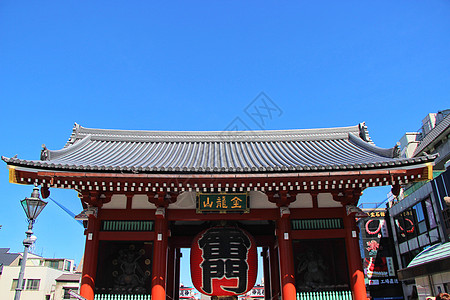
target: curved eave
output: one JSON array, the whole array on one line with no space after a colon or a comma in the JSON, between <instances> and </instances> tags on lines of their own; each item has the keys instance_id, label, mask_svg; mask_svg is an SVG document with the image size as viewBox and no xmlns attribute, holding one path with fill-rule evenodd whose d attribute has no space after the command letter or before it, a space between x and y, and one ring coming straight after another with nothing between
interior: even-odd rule
<instances>
[{"instance_id":1,"label":"curved eave","mask_svg":"<svg viewBox=\"0 0 450 300\"><path fill-rule=\"evenodd\" d=\"M56 171L79 172L117 173L168 174L234 174L295 173L352 171L375 170L405 168L417 166L433 162L438 155L432 155L403 159L399 159L383 162L337 165L305 166L277 167L243 168L180 168L148 167L144 168L140 167L114 167L82 165L78 165L60 164L49 161L44 161L24 160L16 158L7 158L2 156L2 160L9 165L36 169L41 170Z\"/></svg>"}]
</instances>

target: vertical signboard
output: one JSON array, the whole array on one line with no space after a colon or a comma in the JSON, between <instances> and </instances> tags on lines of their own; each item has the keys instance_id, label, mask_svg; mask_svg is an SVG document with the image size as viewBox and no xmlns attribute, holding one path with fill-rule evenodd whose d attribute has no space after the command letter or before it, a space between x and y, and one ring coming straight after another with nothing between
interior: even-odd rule
<instances>
[{"instance_id":1,"label":"vertical signboard","mask_svg":"<svg viewBox=\"0 0 450 300\"><path fill-rule=\"evenodd\" d=\"M395 273L394 257L395 253L393 251L394 248L392 238L389 232L388 224L386 220L385 211L376 211L368 213L369 217L361 220L360 224L362 240L363 266L366 279L366 283L372 297L383 299L395 299L390 297L398 297L402 296L402 292L401 287Z\"/></svg>"}]
</instances>

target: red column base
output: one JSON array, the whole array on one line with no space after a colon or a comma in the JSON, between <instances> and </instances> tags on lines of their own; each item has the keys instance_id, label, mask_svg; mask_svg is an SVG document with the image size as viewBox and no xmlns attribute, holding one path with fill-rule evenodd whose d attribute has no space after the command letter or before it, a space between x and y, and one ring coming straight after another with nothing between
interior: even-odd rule
<instances>
[{"instance_id":1,"label":"red column base","mask_svg":"<svg viewBox=\"0 0 450 300\"><path fill-rule=\"evenodd\" d=\"M359 270L354 273L352 277L353 285L353 298L356 300L366 300L367 296L365 284L364 275L362 271Z\"/></svg>"},{"instance_id":2,"label":"red column base","mask_svg":"<svg viewBox=\"0 0 450 300\"><path fill-rule=\"evenodd\" d=\"M94 281L92 277L88 275L84 275L81 281L80 294L80 295L88 300L94 300Z\"/></svg>"},{"instance_id":3,"label":"red column base","mask_svg":"<svg viewBox=\"0 0 450 300\"><path fill-rule=\"evenodd\" d=\"M151 299L154 300L165 300L166 298L166 293L164 287L161 285L157 284L152 287Z\"/></svg>"},{"instance_id":4,"label":"red column base","mask_svg":"<svg viewBox=\"0 0 450 300\"><path fill-rule=\"evenodd\" d=\"M287 283L283 285L283 289L282 298L284 300L296 300L297 295L296 294L296 289L294 284L292 283Z\"/></svg>"}]
</instances>

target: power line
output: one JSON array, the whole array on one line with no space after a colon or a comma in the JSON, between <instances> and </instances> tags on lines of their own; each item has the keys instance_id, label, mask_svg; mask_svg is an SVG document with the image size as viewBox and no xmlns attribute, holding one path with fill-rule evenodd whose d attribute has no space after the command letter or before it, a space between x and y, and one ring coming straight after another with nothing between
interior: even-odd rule
<instances>
[{"instance_id":1,"label":"power line","mask_svg":"<svg viewBox=\"0 0 450 300\"><path fill-rule=\"evenodd\" d=\"M62 209L76 221L84 228L83 222L80 220L76 220L75 217L77 215L63 205L59 203L50 197L47 197L51 200L58 206Z\"/></svg>"}]
</instances>

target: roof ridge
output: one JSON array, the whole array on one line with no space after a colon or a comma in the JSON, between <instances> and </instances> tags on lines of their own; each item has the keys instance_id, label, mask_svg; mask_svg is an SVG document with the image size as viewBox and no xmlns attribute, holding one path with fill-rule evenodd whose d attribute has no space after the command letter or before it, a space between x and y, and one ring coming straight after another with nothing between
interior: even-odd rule
<instances>
[{"instance_id":1,"label":"roof ridge","mask_svg":"<svg viewBox=\"0 0 450 300\"><path fill-rule=\"evenodd\" d=\"M369 143L373 144L373 142L369 135L368 127L367 127L365 122L363 122L358 125L359 127L359 137L363 140Z\"/></svg>"},{"instance_id":2,"label":"roof ridge","mask_svg":"<svg viewBox=\"0 0 450 300\"><path fill-rule=\"evenodd\" d=\"M199 142L207 141L210 142L215 141L219 142L232 141L275 141L288 140L321 139L325 140L328 138L346 138L350 132L359 135L368 136L366 127L359 124L355 126L324 128L301 129L265 130L231 131L174 131L152 130L130 130L85 128L76 123L72 133L65 147L75 144L88 135L94 140L115 141L128 141L131 139L136 142L143 141L163 141L167 142L174 141ZM361 133L364 129L364 134Z\"/></svg>"}]
</instances>

